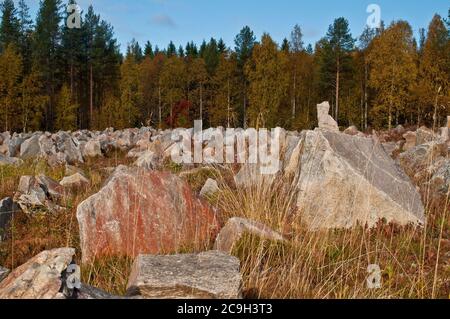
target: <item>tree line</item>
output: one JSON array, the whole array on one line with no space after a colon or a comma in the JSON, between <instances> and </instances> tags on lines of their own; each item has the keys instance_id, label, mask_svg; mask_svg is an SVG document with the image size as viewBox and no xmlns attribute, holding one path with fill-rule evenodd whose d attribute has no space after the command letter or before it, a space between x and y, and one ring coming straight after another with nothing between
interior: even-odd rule
<instances>
[{"instance_id":1,"label":"tree line","mask_svg":"<svg viewBox=\"0 0 450 319\"><path fill-rule=\"evenodd\" d=\"M313 128L316 124L316 104L325 100L330 101L333 116L341 126L355 125L362 130L373 128L389 128L398 124L421 125L444 125L450 104L450 15L445 19L436 14L426 30L420 30L420 39L416 40L411 27L407 21L394 21L386 27L383 22L378 29L366 28L361 36L354 37L345 18L338 18L330 25L327 34L313 46L304 44L302 29L298 24L293 28L292 33L279 44L266 33L258 40L247 25L236 36L233 48L228 47L222 39L211 39L198 45L192 41L178 48L171 40L167 48L161 49L148 42L143 46L134 40L129 43L125 55L121 52L112 26L97 14L91 5L82 17L80 28L69 28L65 23L69 16L65 9L68 4L75 4L75 0L63 4L61 0L42 0L35 21L31 19L25 0L20 0L16 7L13 0L4 0L1 4L0 43L0 129L7 131L62 130L120 128L148 125L164 128L175 127L191 127L194 119L202 119L205 126L242 127L282 127L299 130Z\"/></svg>"}]
</instances>

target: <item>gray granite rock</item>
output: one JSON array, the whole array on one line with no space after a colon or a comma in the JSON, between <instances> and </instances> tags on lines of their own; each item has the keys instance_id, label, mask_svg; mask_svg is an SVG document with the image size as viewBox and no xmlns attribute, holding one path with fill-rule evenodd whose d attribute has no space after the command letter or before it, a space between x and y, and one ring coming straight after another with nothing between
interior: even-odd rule
<instances>
[{"instance_id":1,"label":"gray granite rock","mask_svg":"<svg viewBox=\"0 0 450 319\"><path fill-rule=\"evenodd\" d=\"M139 255L135 261L129 279L127 295L132 296L140 295L145 298L152 299L232 299L241 298L241 293L242 277L239 270L240 264L238 259L227 254L217 251L210 251L197 254L188 254L164 256L143 255Z\"/></svg>"},{"instance_id":2,"label":"gray granite rock","mask_svg":"<svg viewBox=\"0 0 450 319\"><path fill-rule=\"evenodd\" d=\"M373 227L382 219L403 225L411 223L416 224L421 224L425 222L424 209L420 196L408 177L387 154L380 144L371 139L322 130L302 132L303 145L301 154L298 164L298 199L297 203L304 220L312 229L335 228L349 228L355 226L359 223Z\"/></svg>"}]
</instances>

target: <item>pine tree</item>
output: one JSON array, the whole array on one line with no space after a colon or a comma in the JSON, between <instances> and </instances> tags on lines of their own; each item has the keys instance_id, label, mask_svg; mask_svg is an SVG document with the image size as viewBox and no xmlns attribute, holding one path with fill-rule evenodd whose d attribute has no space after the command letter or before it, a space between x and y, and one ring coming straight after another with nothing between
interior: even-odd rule
<instances>
[{"instance_id":1,"label":"pine tree","mask_svg":"<svg viewBox=\"0 0 450 319\"><path fill-rule=\"evenodd\" d=\"M167 57L169 57L176 56L176 54L177 54L175 45L171 40L169 44L170 45L168 45L166 53Z\"/></svg>"},{"instance_id":2,"label":"pine tree","mask_svg":"<svg viewBox=\"0 0 450 319\"><path fill-rule=\"evenodd\" d=\"M256 38L252 30L246 25L235 38L235 50L237 57L240 74L242 86L242 91L241 97L242 103L242 107L240 110L240 116L242 120L243 127L246 128L247 124L247 104L248 94L247 89L248 85L248 81L245 77L245 73L244 69L246 64L250 58L252 54L253 49L256 43Z\"/></svg>"},{"instance_id":3,"label":"pine tree","mask_svg":"<svg viewBox=\"0 0 450 319\"><path fill-rule=\"evenodd\" d=\"M217 41L213 38L211 38L209 42L206 46L202 51L200 55L204 60L205 62L208 73L210 76L214 76L217 67L219 63L220 55L220 53Z\"/></svg>"},{"instance_id":4,"label":"pine tree","mask_svg":"<svg viewBox=\"0 0 450 319\"><path fill-rule=\"evenodd\" d=\"M68 131L74 131L77 127L77 118L78 106L75 102L74 104L71 94L69 86L64 83L59 94L57 106L56 111L56 121L55 125L56 129Z\"/></svg>"},{"instance_id":5,"label":"pine tree","mask_svg":"<svg viewBox=\"0 0 450 319\"><path fill-rule=\"evenodd\" d=\"M277 45L268 34L264 34L261 41L261 44L257 44L254 48L251 60L246 66L246 75L249 80L249 96L250 106L249 113L252 124L257 128L263 127L272 128L283 124L280 120L280 116L286 109L283 108L287 98L289 79L287 70L288 64L288 59L284 52L279 51Z\"/></svg>"},{"instance_id":6,"label":"pine tree","mask_svg":"<svg viewBox=\"0 0 450 319\"><path fill-rule=\"evenodd\" d=\"M18 45L20 49L20 52L23 58L24 69L24 73L27 74L31 71L32 59L32 42L33 26L33 22L30 16L29 12L29 8L24 0L19 0L18 7L19 35L18 41Z\"/></svg>"},{"instance_id":7,"label":"pine tree","mask_svg":"<svg viewBox=\"0 0 450 319\"><path fill-rule=\"evenodd\" d=\"M284 38L282 42L281 49L283 51L287 54L291 53L290 52L290 44L288 39L286 38Z\"/></svg>"},{"instance_id":8,"label":"pine tree","mask_svg":"<svg viewBox=\"0 0 450 319\"><path fill-rule=\"evenodd\" d=\"M76 102L79 98L79 93L80 89L77 81L81 75L82 71L84 47L83 44L83 33L79 30L74 28L70 28L66 25L64 25L62 32L61 52L66 72L63 80L67 83L69 83L71 98ZM75 0L70 0L69 5L76 5ZM66 21L68 18L69 13L66 14Z\"/></svg>"},{"instance_id":9,"label":"pine tree","mask_svg":"<svg viewBox=\"0 0 450 319\"><path fill-rule=\"evenodd\" d=\"M150 41L147 41L145 45L144 52L144 56L146 57L150 57L148 58L153 59L155 55L154 54L152 44L151 45Z\"/></svg>"},{"instance_id":10,"label":"pine tree","mask_svg":"<svg viewBox=\"0 0 450 319\"><path fill-rule=\"evenodd\" d=\"M3 123L3 127L5 131L18 129L18 123L17 118L19 115L19 108L20 80L22 72L22 59L20 55L13 44L9 44L4 52L0 56L0 119Z\"/></svg>"},{"instance_id":11,"label":"pine tree","mask_svg":"<svg viewBox=\"0 0 450 319\"><path fill-rule=\"evenodd\" d=\"M235 38L235 51L237 55L239 64L242 69L246 63L251 56L253 48L256 42L256 38L252 30L246 25Z\"/></svg>"},{"instance_id":12,"label":"pine tree","mask_svg":"<svg viewBox=\"0 0 450 319\"><path fill-rule=\"evenodd\" d=\"M217 44L219 54L221 55L227 52L227 48L225 43L222 38L220 38Z\"/></svg>"},{"instance_id":13,"label":"pine tree","mask_svg":"<svg viewBox=\"0 0 450 319\"><path fill-rule=\"evenodd\" d=\"M8 47L9 44L13 44L17 47L19 46L18 39L19 39L20 31L19 21L17 15L17 10L15 7L13 0L4 0L0 5L1 12L0 35L0 52Z\"/></svg>"},{"instance_id":14,"label":"pine tree","mask_svg":"<svg viewBox=\"0 0 450 319\"><path fill-rule=\"evenodd\" d=\"M128 44L127 51L127 55L132 55L137 63L143 62L142 61L144 56L143 55L142 50L138 42L134 39L132 39L132 41Z\"/></svg>"},{"instance_id":15,"label":"pine tree","mask_svg":"<svg viewBox=\"0 0 450 319\"><path fill-rule=\"evenodd\" d=\"M361 100L363 104L362 119L362 125L361 125L364 130L367 130L368 126L369 104L369 73L370 75L369 62L367 56L369 49L369 47L377 33L377 30L372 28L366 27L363 32L359 39L359 49L361 53L361 57L363 65L363 76L361 77L361 81L362 93L363 95Z\"/></svg>"},{"instance_id":16,"label":"pine tree","mask_svg":"<svg viewBox=\"0 0 450 319\"><path fill-rule=\"evenodd\" d=\"M355 41L351 36L348 21L342 17L335 20L333 24L329 26L326 38L328 43L327 49L330 50L329 55L332 60L331 63L335 73L335 117L337 121L339 118L339 104L342 73L347 72L346 68L350 65L351 60L350 52L353 50Z\"/></svg>"},{"instance_id":17,"label":"pine tree","mask_svg":"<svg viewBox=\"0 0 450 319\"><path fill-rule=\"evenodd\" d=\"M34 36L33 51L33 57L35 65L39 66L39 71L42 75L45 82L45 93L49 98L45 113L45 126L47 130L53 129L54 112L57 89L59 81L59 66L60 62L59 55L61 35L60 25L61 19L61 0L44 0L41 1L36 22L36 28Z\"/></svg>"}]
</instances>

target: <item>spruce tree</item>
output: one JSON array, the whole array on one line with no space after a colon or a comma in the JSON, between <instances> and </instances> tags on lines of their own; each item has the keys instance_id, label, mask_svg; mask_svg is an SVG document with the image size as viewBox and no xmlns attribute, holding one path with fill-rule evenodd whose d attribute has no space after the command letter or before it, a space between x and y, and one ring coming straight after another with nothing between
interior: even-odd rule
<instances>
[{"instance_id":1,"label":"spruce tree","mask_svg":"<svg viewBox=\"0 0 450 319\"><path fill-rule=\"evenodd\" d=\"M17 47L19 46L18 39L19 39L20 31L19 20L17 16L17 10L15 7L13 0L4 0L0 5L1 14L0 33L0 52L8 47L9 44L13 44Z\"/></svg>"},{"instance_id":2,"label":"spruce tree","mask_svg":"<svg viewBox=\"0 0 450 319\"><path fill-rule=\"evenodd\" d=\"M61 0L44 0L41 1L36 22L36 27L34 36L33 51L33 58L35 65L39 66L39 71L42 75L45 83L45 93L48 97L48 102L45 113L45 128L50 131L53 127L53 124L55 107L60 74L60 51L61 31L60 26L62 17L61 14Z\"/></svg>"}]
</instances>

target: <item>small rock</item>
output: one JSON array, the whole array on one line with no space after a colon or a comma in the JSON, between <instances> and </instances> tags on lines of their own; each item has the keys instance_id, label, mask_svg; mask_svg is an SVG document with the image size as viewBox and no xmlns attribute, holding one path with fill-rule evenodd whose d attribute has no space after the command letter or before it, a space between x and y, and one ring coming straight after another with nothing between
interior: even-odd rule
<instances>
[{"instance_id":1,"label":"small rock","mask_svg":"<svg viewBox=\"0 0 450 319\"><path fill-rule=\"evenodd\" d=\"M52 200L56 200L61 199L64 195L64 187L56 181L51 178L44 175L39 175L36 179L40 186L44 191Z\"/></svg>"},{"instance_id":2,"label":"small rock","mask_svg":"<svg viewBox=\"0 0 450 319\"><path fill-rule=\"evenodd\" d=\"M14 213L18 211L19 209L12 199L8 197L0 201L0 242L1 242L4 235L4 232L8 226L11 219Z\"/></svg>"},{"instance_id":3,"label":"small rock","mask_svg":"<svg viewBox=\"0 0 450 319\"><path fill-rule=\"evenodd\" d=\"M2 267L1 265L0 268L0 283L7 277L10 272L10 270Z\"/></svg>"},{"instance_id":4,"label":"small rock","mask_svg":"<svg viewBox=\"0 0 450 319\"><path fill-rule=\"evenodd\" d=\"M408 132L403 135L403 138L405 138L406 142L403 147L404 152L405 151L408 151L416 146L417 142L417 137L415 132Z\"/></svg>"},{"instance_id":5,"label":"small rock","mask_svg":"<svg viewBox=\"0 0 450 319\"><path fill-rule=\"evenodd\" d=\"M240 271L240 263L238 259L234 257L224 253L216 251L211 251L198 254L191 254L164 256L140 255L135 260L128 282L127 295L132 296L139 295L149 299L237 299L242 298L241 292L242 278Z\"/></svg>"},{"instance_id":6,"label":"small rock","mask_svg":"<svg viewBox=\"0 0 450 319\"><path fill-rule=\"evenodd\" d=\"M60 183L63 187L70 188L80 188L88 186L90 182L86 177L79 173L74 173L76 174L66 177L64 177L60 182Z\"/></svg>"},{"instance_id":7,"label":"small rock","mask_svg":"<svg viewBox=\"0 0 450 319\"><path fill-rule=\"evenodd\" d=\"M121 297L110 294L100 289L81 283L81 285L80 289L76 289L76 292L75 299L86 300L95 300L102 299L100 300L115 299L126 299L123 297Z\"/></svg>"},{"instance_id":8,"label":"small rock","mask_svg":"<svg viewBox=\"0 0 450 319\"><path fill-rule=\"evenodd\" d=\"M65 166L65 176L71 176L77 173L80 173L81 175L85 175L84 174L83 170L75 166L74 166L67 164Z\"/></svg>"},{"instance_id":9,"label":"small rock","mask_svg":"<svg viewBox=\"0 0 450 319\"><path fill-rule=\"evenodd\" d=\"M345 130L344 133L345 134L349 135L354 136L358 135L360 133L358 129L354 126L351 126Z\"/></svg>"},{"instance_id":10,"label":"small rock","mask_svg":"<svg viewBox=\"0 0 450 319\"><path fill-rule=\"evenodd\" d=\"M330 106L328 102L323 102L322 104L318 104L317 106L318 114L318 118L319 128L321 129L339 132L339 128L337 123L329 114Z\"/></svg>"},{"instance_id":11,"label":"small rock","mask_svg":"<svg viewBox=\"0 0 450 319\"><path fill-rule=\"evenodd\" d=\"M91 158L102 157L103 155L102 153L100 141L96 140L89 140L85 145L83 151L83 156L84 158L91 157Z\"/></svg>"},{"instance_id":12,"label":"small rock","mask_svg":"<svg viewBox=\"0 0 450 319\"><path fill-rule=\"evenodd\" d=\"M420 127L416 132L417 139L416 141L416 145L420 145L431 142L436 139L436 137L433 131L425 127Z\"/></svg>"},{"instance_id":13,"label":"small rock","mask_svg":"<svg viewBox=\"0 0 450 319\"><path fill-rule=\"evenodd\" d=\"M37 157L41 155L41 149L39 141L40 135L36 134L31 137L23 142L20 147L20 158L23 159L27 159Z\"/></svg>"},{"instance_id":14,"label":"small rock","mask_svg":"<svg viewBox=\"0 0 450 319\"><path fill-rule=\"evenodd\" d=\"M144 152L137 158L137 159L134 165L138 167L147 169L151 170L156 169L161 166L160 165L160 157L154 152L149 150Z\"/></svg>"},{"instance_id":15,"label":"small rock","mask_svg":"<svg viewBox=\"0 0 450 319\"><path fill-rule=\"evenodd\" d=\"M216 180L209 178L208 178L200 192L200 196L204 197L207 196L213 195L220 190L218 186L218 184Z\"/></svg>"},{"instance_id":16,"label":"small rock","mask_svg":"<svg viewBox=\"0 0 450 319\"><path fill-rule=\"evenodd\" d=\"M3 156L5 155L0 154L0 166L5 165L11 165L18 166L23 164L23 160L22 160L18 158Z\"/></svg>"},{"instance_id":17,"label":"small rock","mask_svg":"<svg viewBox=\"0 0 450 319\"><path fill-rule=\"evenodd\" d=\"M260 237L264 239L267 239L275 241L285 241L284 237L279 233L274 231L261 223L242 218L235 217L230 219L225 226L220 232L216 239L214 249L225 252L231 253L234 245L239 241L244 233L249 233Z\"/></svg>"},{"instance_id":18,"label":"small rock","mask_svg":"<svg viewBox=\"0 0 450 319\"><path fill-rule=\"evenodd\" d=\"M62 274L72 262L75 254L75 249L69 248L61 248L40 253L21 266L12 271L7 278L0 282L0 299L59 299L64 298L60 292L62 285Z\"/></svg>"},{"instance_id":19,"label":"small rock","mask_svg":"<svg viewBox=\"0 0 450 319\"><path fill-rule=\"evenodd\" d=\"M23 212L30 214L36 208L43 208L47 207L51 210L51 204L47 199L47 195L43 188L42 189L37 180L34 176L22 176L20 179L18 189L16 195L15 193L14 201L18 203Z\"/></svg>"}]
</instances>

